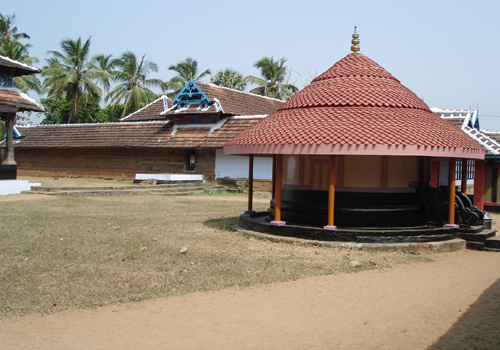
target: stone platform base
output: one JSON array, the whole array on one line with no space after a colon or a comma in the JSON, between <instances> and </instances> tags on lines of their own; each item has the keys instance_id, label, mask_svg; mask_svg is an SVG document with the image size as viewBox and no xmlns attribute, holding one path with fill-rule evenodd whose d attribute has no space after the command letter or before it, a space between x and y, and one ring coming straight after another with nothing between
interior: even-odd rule
<instances>
[{"instance_id":1,"label":"stone platform base","mask_svg":"<svg viewBox=\"0 0 500 350\"><path fill-rule=\"evenodd\" d=\"M253 231L239 227L239 226L235 224L230 227L236 231L251 237L268 240L275 242L280 242L304 245L340 248L352 250L396 251L412 253L437 252L447 252L461 250L466 248L466 241L461 239L453 239L436 242L423 242L401 243L364 243L346 242L322 241L280 236Z\"/></svg>"},{"instance_id":2,"label":"stone platform base","mask_svg":"<svg viewBox=\"0 0 500 350\"><path fill-rule=\"evenodd\" d=\"M269 212L255 212L242 214L235 229L249 235L279 241L305 243L315 245L344 247L352 249L382 249L411 250L416 247L433 250L453 250L465 248L465 241L458 238L458 228L446 228L439 226L397 227L381 227L357 228L339 227L335 230L326 230L322 227L288 224L280 226L275 226L270 223Z\"/></svg>"},{"instance_id":3,"label":"stone platform base","mask_svg":"<svg viewBox=\"0 0 500 350\"><path fill-rule=\"evenodd\" d=\"M15 165L0 165L0 180L15 180L17 177L17 166Z\"/></svg>"}]
</instances>

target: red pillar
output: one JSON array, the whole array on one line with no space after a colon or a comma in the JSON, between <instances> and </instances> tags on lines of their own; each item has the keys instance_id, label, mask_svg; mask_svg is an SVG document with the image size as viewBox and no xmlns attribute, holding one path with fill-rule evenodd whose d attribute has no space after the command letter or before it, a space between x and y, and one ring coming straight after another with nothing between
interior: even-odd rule
<instances>
[{"instance_id":1,"label":"red pillar","mask_svg":"<svg viewBox=\"0 0 500 350\"><path fill-rule=\"evenodd\" d=\"M484 195L485 173L485 160L476 160L475 163L474 186L473 204L480 210L484 210Z\"/></svg>"},{"instance_id":2,"label":"red pillar","mask_svg":"<svg viewBox=\"0 0 500 350\"><path fill-rule=\"evenodd\" d=\"M247 212L251 213L253 210L252 204L253 202L253 173L254 157L253 155L249 155L249 166L248 185L248 208Z\"/></svg>"},{"instance_id":3,"label":"red pillar","mask_svg":"<svg viewBox=\"0 0 500 350\"><path fill-rule=\"evenodd\" d=\"M465 194L466 194L467 188L467 166L468 162L467 159L462 159L462 163L461 180L461 192Z\"/></svg>"},{"instance_id":4,"label":"red pillar","mask_svg":"<svg viewBox=\"0 0 500 350\"><path fill-rule=\"evenodd\" d=\"M431 187L435 188L439 188L439 173L440 163L437 161L433 161L431 164Z\"/></svg>"},{"instance_id":5,"label":"red pillar","mask_svg":"<svg viewBox=\"0 0 500 350\"><path fill-rule=\"evenodd\" d=\"M287 223L281 220L281 191L282 175L283 157L280 153L276 157L276 178L275 183L276 181L275 188L275 210L274 221L271 221L270 224L276 226L281 226Z\"/></svg>"},{"instance_id":6,"label":"red pillar","mask_svg":"<svg viewBox=\"0 0 500 350\"><path fill-rule=\"evenodd\" d=\"M334 212L335 190L335 163L336 157L333 155L331 155L329 161L329 188L328 211L328 222L327 226L323 226L325 230L336 230L336 226L334 226Z\"/></svg>"}]
</instances>

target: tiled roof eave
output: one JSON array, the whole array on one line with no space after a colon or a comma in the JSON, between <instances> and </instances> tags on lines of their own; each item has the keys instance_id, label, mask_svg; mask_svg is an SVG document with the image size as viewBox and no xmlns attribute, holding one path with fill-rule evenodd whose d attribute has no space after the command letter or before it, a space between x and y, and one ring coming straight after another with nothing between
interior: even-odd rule
<instances>
[{"instance_id":1,"label":"tiled roof eave","mask_svg":"<svg viewBox=\"0 0 500 350\"><path fill-rule=\"evenodd\" d=\"M310 109L327 108L337 107L348 108L368 108L372 107L381 108L388 108L400 110L412 110L429 111L429 109L424 107L413 106L405 105L398 105L372 104L360 104L362 105L356 104L322 104L320 105L315 105L301 106L300 108L294 107L286 108L288 107L282 107L277 111L290 110L295 110L299 109L304 110Z\"/></svg>"},{"instance_id":2,"label":"tiled roof eave","mask_svg":"<svg viewBox=\"0 0 500 350\"><path fill-rule=\"evenodd\" d=\"M455 148L439 146L394 145L359 145L355 144L351 145L345 144L269 144L237 145L224 145L224 150L225 154L235 155L258 154L264 155L281 154L312 155L350 155L393 156L416 156L439 157L451 157L481 160L485 158L485 151L480 149Z\"/></svg>"},{"instance_id":3,"label":"tiled roof eave","mask_svg":"<svg viewBox=\"0 0 500 350\"><path fill-rule=\"evenodd\" d=\"M41 146L33 145L23 145L22 143L14 142L14 148L33 149L95 149L104 148L108 149L141 148L162 148L169 149L174 148L179 149L202 148L212 149L215 148L223 148L225 141L215 142L208 141L204 144L174 144L171 142L165 142L157 144L151 143L140 145L112 145L90 144L74 146L58 145ZM0 142L0 148L4 148L5 142Z\"/></svg>"}]
</instances>

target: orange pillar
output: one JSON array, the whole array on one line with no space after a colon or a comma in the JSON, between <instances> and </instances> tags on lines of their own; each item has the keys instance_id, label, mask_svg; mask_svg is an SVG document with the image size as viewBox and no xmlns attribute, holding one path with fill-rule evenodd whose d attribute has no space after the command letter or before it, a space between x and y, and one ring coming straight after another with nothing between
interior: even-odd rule
<instances>
[{"instance_id":1,"label":"orange pillar","mask_svg":"<svg viewBox=\"0 0 500 350\"><path fill-rule=\"evenodd\" d=\"M473 203L479 210L484 210L484 195L485 173L485 160L476 160L475 162L474 185L474 190Z\"/></svg>"},{"instance_id":2,"label":"orange pillar","mask_svg":"<svg viewBox=\"0 0 500 350\"><path fill-rule=\"evenodd\" d=\"M248 208L247 213L249 213L253 212L252 206L253 200L253 173L254 157L253 155L249 155L249 166L248 185Z\"/></svg>"},{"instance_id":3,"label":"orange pillar","mask_svg":"<svg viewBox=\"0 0 500 350\"><path fill-rule=\"evenodd\" d=\"M283 156L279 153L276 157L276 169L275 192L275 210L274 221L271 221L270 224L276 226L281 226L287 223L281 220L281 190L282 176Z\"/></svg>"},{"instance_id":4,"label":"orange pillar","mask_svg":"<svg viewBox=\"0 0 500 350\"><path fill-rule=\"evenodd\" d=\"M336 226L334 226L334 212L335 190L335 163L336 157L333 155L331 155L329 161L329 188L328 211L328 222L327 226L323 226L325 230L336 230Z\"/></svg>"},{"instance_id":5,"label":"orange pillar","mask_svg":"<svg viewBox=\"0 0 500 350\"><path fill-rule=\"evenodd\" d=\"M446 226L451 227L456 227L455 222L455 196L456 192L455 183L455 158L450 158L449 163L449 176L448 180L449 186L449 214L448 225L444 225Z\"/></svg>"},{"instance_id":6,"label":"orange pillar","mask_svg":"<svg viewBox=\"0 0 500 350\"><path fill-rule=\"evenodd\" d=\"M466 194L467 188L467 166L468 162L467 159L462 159L462 163L461 180L461 192L465 194Z\"/></svg>"}]
</instances>

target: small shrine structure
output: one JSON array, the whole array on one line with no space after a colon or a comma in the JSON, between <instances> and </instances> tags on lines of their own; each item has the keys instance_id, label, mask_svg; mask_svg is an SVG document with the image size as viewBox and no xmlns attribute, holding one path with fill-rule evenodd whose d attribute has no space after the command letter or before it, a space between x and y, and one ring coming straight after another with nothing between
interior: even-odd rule
<instances>
[{"instance_id":1,"label":"small shrine structure","mask_svg":"<svg viewBox=\"0 0 500 350\"><path fill-rule=\"evenodd\" d=\"M249 182L251 187L252 179L251 166L254 156L273 156L273 198L268 212L256 213L252 210L252 189L249 189L248 211L240 217L239 226L262 232L330 240L368 242L405 242L445 240L457 236L458 224L478 224L482 218L480 209L471 208L464 214L456 215L455 163L457 159L477 161L484 168L485 149L452 123L435 115L423 101L377 63L359 52L359 36L355 30L350 53L292 97L275 112L233 138L223 146L225 153L232 155L249 155ZM432 159L446 159L449 163L447 188L433 189L430 185Z\"/></svg>"},{"instance_id":2,"label":"small shrine structure","mask_svg":"<svg viewBox=\"0 0 500 350\"><path fill-rule=\"evenodd\" d=\"M0 56L0 119L5 122L6 136L6 141L4 159L1 159L0 172L0 179L17 179L17 164L14 155L14 142L15 134L19 135L14 127L17 112L33 111L36 112L44 112L43 106L21 91L13 87L13 81L15 77L40 73L39 69L20 62L16 61L4 56Z\"/></svg>"}]
</instances>

